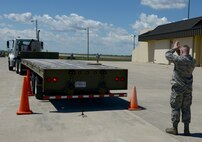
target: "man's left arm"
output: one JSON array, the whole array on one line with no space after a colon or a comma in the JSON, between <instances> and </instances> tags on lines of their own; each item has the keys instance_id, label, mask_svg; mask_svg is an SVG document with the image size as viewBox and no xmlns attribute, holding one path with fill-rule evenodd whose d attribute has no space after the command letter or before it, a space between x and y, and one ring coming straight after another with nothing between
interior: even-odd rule
<instances>
[{"instance_id":1,"label":"man's left arm","mask_svg":"<svg viewBox=\"0 0 202 142\"><path fill-rule=\"evenodd\" d=\"M174 63L175 62L178 60L178 56L173 54L175 53L174 52L177 50L175 49L172 49L168 50L165 54L166 59L169 61Z\"/></svg>"},{"instance_id":2,"label":"man's left arm","mask_svg":"<svg viewBox=\"0 0 202 142\"><path fill-rule=\"evenodd\" d=\"M180 54L180 49L179 51L180 46L178 41L176 42L175 43L172 49L169 49L165 54L166 59L169 61L175 63L173 62L177 62L179 56L173 54L175 53L174 52L176 51L178 55Z\"/></svg>"}]
</instances>

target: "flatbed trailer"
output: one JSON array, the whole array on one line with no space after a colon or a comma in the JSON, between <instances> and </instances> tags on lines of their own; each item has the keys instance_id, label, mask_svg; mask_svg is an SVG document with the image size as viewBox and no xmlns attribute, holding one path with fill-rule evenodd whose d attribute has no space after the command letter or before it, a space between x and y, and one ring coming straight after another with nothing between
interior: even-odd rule
<instances>
[{"instance_id":1,"label":"flatbed trailer","mask_svg":"<svg viewBox=\"0 0 202 142\"><path fill-rule=\"evenodd\" d=\"M53 59L22 59L21 63L30 70L31 82L31 88L37 99L45 100L54 99L58 99L81 98L87 98L110 97L123 97L127 96L127 93L117 93L117 91L123 92L121 91L127 90L128 70L104 65L95 63L91 63L82 61L69 60Z\"/></svg>"},{"instance_id":2,"label":"flatbed trailer","mask_svg":"<svg viewBox=\"0 0 202 142\"><path fill-rule=\"evenodd\" d=\"M26 69L27 69L22 63L21 65L21 60L24 59L59 59L59 53L57 52L27 52L23 51L25 52L20 52L20 53L15 60L16 60L16 73L20 74L21 75L26 73Z\"/></svg>"}]
</instances>

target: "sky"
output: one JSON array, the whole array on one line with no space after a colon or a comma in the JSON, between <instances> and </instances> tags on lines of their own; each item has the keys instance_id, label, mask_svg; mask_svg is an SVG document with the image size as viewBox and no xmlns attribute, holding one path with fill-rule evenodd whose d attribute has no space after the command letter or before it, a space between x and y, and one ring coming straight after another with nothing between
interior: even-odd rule
<instances>
[{"instance_id":1,"label":"sky","mask_svg":"<svg viewBox=\"0 0 202 142\"><path fill-rule=\"evenodd\" d=\"M138 41L138 35L143 32L153 29L159 25L184 20L188 18L188 0L28 0L0 0L0 50L6 50L6 41L11 40L18 37L23 38L36 38L36 19L38 24L38 30L40 30L40 40L44 42L44 50L49 51L53 51L63 53L74 53L87 54L87 28L89 28L89 53L92 54L127 55L131 55L134 46L134 42L137 47ZM202 8L201 10L202 0L190 0L190 13L189 17L193 18L202 16Z\"/></svg>"}]
</instances>

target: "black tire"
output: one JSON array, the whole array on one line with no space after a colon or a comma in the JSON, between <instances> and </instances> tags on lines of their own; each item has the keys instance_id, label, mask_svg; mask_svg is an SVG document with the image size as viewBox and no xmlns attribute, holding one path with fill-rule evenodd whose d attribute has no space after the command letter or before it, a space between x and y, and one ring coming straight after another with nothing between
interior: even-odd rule
<instances>
[{"instance_id":1,"label":"black tire","mask_svg":"<svg viewBox=\"0 0 202 142\"><path fill-rule=\"evenodd\" d=\"M36 76L35 75L34 84L34 91L36 99L42 100L43 99L42 86L42 81L40 77Z\"/></svg>"},{"instance_id":2,"label":"black tire","mask_svg":"<svg viewBox=\"0 0 202 142\"><path fill-rule=\"evenodd\" d=\"M16 72L18 75L19 73L19 62L17 60L15 64Z\"/></svg>"},{"instance_id":3,"label":"black tire","mask_svg":"<svg viewBox=\"0 0 202 142\"><path fill-rule=\"evenodd\" d=\"M16 62L16 73L20 75L25 75L26 73L27 72L23 73L22 66L23 66L18 59Z\"/></svg>"},{"instance_id":4,"label":"black tire","mask_svg":"<svg viewBox=\"0 0 202 142\"><path fill-rule=\"evenodd\" d=\"M35 76L33 72L31 72L31 79L30 77L31 81L31 90L34 95L35 93Z\"/></svg>"},{"instance_id":5,"label":"black tire","mask_svg":"<svg viewBox=\"0 0 202 142\"><path fill-rule=\"evenodd\" d=\"M9 66L9 71L13 71L13 67L11 66Z\"/></svg>"},{"instance_id":6,"label":"black tire","mask_svg":"<svg viewBox=\"0 0 202 142\"><path fill-rule=\"evenodd\" d=\"M20 62L18 64L18 71L19 75L20 75L24 74L22 72L22 66Z\"/></svg>"},{"instance_id":7,"label":"black tire","mask_svg":"<svg viewBox=\"0 0 202 142\"><path fill-rule=\"evenodd\" d=\"M10 66L10 58L8 61L8 67L9 71L13 71L13 66Z\"/></svg>"},{"instance_id":8,"label":"black tire","mask_svg":"<svg viewBox=\"0 0 202 142\"><path fill-rule=\"evenodd\" d=\"M11 67L9 62L8 67L9 71L13 71L13 67L12 65Z\"/></svg>"}]
</instances>

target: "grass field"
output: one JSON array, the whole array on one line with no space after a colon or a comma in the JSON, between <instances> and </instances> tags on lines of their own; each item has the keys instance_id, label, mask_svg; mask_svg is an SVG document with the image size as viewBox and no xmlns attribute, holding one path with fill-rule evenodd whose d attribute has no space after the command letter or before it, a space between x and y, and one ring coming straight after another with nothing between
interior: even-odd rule
<instances>
[{"instance_id":1,"label":"grass field","mask_svg":"<svg viewBox=\"0 0 202 142\"><path fill-rule=\"evenodd\" d=\"M131 55L100 55L99 61L131 61L132 57ZM96 60L96 54L89 54L89 59L88 58L86 54L73 54L73 59L75 60ZM71 54L69 53L59 53L59 58L62 59L71 59ZM3 57L8 56L8 51L6 51L0 50L0 56Z\"/></svg>"},{"instance_id":2,"label":"grass field","mask_svg":"<svg viewBox=\"0 0 202 142\"><path fill-rule=\"evenodd\" d=\"M100 56L99 60L102 61L131 61L132 56L130 55L100 55ZM78 60L88 60L88 58L86 54L73 54L73 59ZM61 59L71 59L71 54L67 53L60 53L59 55ZM90 54L89 56L89 60L96 60L96 54Z\"/></svg>"}]
</instances>

